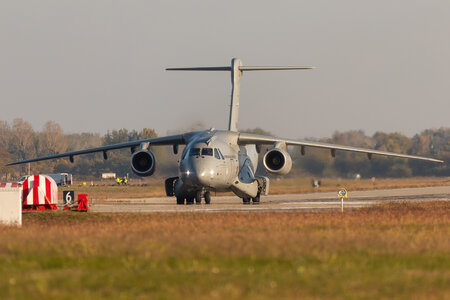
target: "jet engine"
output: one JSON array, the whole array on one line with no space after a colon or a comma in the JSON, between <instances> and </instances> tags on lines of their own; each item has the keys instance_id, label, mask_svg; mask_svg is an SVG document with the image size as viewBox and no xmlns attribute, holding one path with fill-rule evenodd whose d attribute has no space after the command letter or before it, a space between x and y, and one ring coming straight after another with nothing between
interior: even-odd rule
<instances>
[{"instance_id":1,"label":"jet engine","mask_svg":"<svg viewBox=\"0 0 450 300\"><path fill-rule=\"evenodd\" d=\"M148 150L146 149L142 149L133 153L131 157L131 166L133 173L141 177L150 176L154 173L155 169L156 160L154 154Z\"/></svg>"},{"instance_id":2,"label":"jet engine","mask_svg":"<svg viewBox=\"0 0 450 300\"><path fill-rule=\"evenodd\" d=\"M288 152L282 149L278 148L272 148L267 151L263 158L263 162L264 166L268 172L273 174L280 175L285 175L291 171L292 165L292 160Z\"/></svg>"}]
</instances>

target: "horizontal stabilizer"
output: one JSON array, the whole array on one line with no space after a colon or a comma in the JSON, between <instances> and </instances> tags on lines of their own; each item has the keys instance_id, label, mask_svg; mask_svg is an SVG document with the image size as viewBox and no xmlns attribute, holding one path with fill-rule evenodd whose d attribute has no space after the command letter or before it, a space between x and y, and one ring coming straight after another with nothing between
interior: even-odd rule
<instances>
[{"instance_id":1,"label":"horizontal stabilizer","mask_svg":"<svg viewBox=\"0 0 450 300\"><path fill-rule=\"evenodd\" d=\"M281 66L243 66L239 67L239 70L244 71L250 71L269 70L304 70L313 69L316 67L309 67L311 66L305 67L301 67L289 66L285 67Z\"/></svg>"},{"instance_id":2,"label":"horizontal stabilizer","mask_svg":"<svg viewBox=\"0 0 450 300\"><path fill-rule=\"evenodd\" d=\"M281 66L241 66L237 68L241 71L253 71L276 70L303 70L314 69L314 67L305 67L285 66L287 67ZM229 66L225 66L221 67L198 67L176 68L166 68L167 71L230 71L233 69Z\"/></svg>"},{"instance_id":3,"label":"horizontal stabilizer","mask_svg":"<svg viewBox=\"0 0 450 300\"><path fill-rule=\"evenodd\" d=\"M231 71L231 67L230 66L227 66L223 67L197 67L179 68L166 68L167 71Z\"/></svg>"}]
</instances>

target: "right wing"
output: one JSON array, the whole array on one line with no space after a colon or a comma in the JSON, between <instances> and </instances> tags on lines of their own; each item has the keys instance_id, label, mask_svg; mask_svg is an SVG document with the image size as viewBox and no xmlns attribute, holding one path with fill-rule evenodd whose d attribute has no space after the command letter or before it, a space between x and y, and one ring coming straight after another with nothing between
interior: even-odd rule
<instances>
[{"instance_id":1,"label":"right wing","mask_svg":"<svg viewBox=\"0 0 450 300\"><path fill-rule=\"evenodd\" d=\"M328 149L332 151L332 155L334 155L336 150L353 152L366 153L370 160L373 154L385 156L405 158L419 160L429 161L433 162L444 163L444 161L432 158L397 153L391 152L368 149L349 146L344 146L340 145L317 142L296 140L290 139L285 139L268 136L259 135L246 133L240 133L238 139L238 144L241 145L251 144L260 145L266 145L273 144L279 142L284 143L287 145L298 146L302 146L302 154L305 147L312 147L317 148Z\"/></svg>"},{"instance_id":2,"label":"right wing","mask_svg":"<svg viewBox=\"0 0 450 300\"><path fill-rule=\"evenodd\" d=\"M46 156L39 157L20 161L13 162L6 165L7 166L17 165L22 164L52 159L67 157L73 162L73 157L77 155L99 152L103 152L105 156L107 151L125 148L134 148L140 146L141 144L148 143L152 146L155 145L181 145L186 144L185 139L185 135L181 134L163 137L159 137L139 140L133 141L110 145L74 151Z\"/></svg>"}]
</instances>

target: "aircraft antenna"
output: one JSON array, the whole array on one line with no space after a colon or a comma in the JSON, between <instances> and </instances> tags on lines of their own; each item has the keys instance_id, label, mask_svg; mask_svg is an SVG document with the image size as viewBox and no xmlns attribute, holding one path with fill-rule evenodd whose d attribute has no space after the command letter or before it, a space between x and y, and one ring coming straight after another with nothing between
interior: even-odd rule
<instances>
[{"instance_id":1,"label":"aircraft antenna","mask_svg":"<svg viewBox=\"0 0 450 300\"><path fill-rule=\"evenodd\" d=\"M271 67L257 66L243 66L241 60L237 58L233 58L231 62L231 66L215 67L201 67L179 68L166 68L166 70L171 71L231 71L231 78L232 88L230 110L228 130L233 131L237 131L238 118L239 114L240 88L240 83L243 71L249 71L272 70L299 70L314 69L314 67L279 67L275 66Z\"/></svg>"}]
</instances>

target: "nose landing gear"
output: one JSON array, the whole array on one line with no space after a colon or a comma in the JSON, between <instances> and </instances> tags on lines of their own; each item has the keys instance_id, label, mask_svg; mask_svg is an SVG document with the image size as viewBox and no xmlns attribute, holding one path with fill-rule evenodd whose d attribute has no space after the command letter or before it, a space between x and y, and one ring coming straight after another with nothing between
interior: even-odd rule
<instances>
[{"instance_id":1,"label":"nose landing gear","mask_svg":"<svg viewBox=\"0 0 450 300\"><path fill-rule=\"evenodd\" d=\"M209 191L206 191L204 194L205 204L210 204L211 200L211 196Z\"/></svg>"},{"instance_id":2,"label":"nose landing gear","mask_svg":"<svg viewBox=\"0 0 450 300\"><path fill-rule=\"evenodd\" d=\"M179 205L185 205L183 204L190 205L194 204L200 205L202 201L202 198L204 198L204 203L206 204L210 204L211 200L211 196L209 191L197 191L195 194L187 196L180 196L176 197L176 203Z\"/></svg>"},{"instance_id":3,"label":"nose landing gear","mask_svg":"<svg viewBox=\"0 0 450 300\"><path fill-rule=\"evenodd\" d=\"M260 202L260 192L257 193L259 194L255 195L257 196L253 198L249 197L246 197L242 198L243 202L244 205L248 205L252 202L255 206L255 204L259 204Z\"/></svg>"},{"instance_id":4,"label":"nose landing gear","mask_svg":"<svg viewBox=\"0 0 450 300\"><path fill-rule=\"evenodd\" d=\"M202 191L198 191L196 194L195 199L196 204L199 205L201 204L202 195Z\"/></svg>"}]
</instances>

